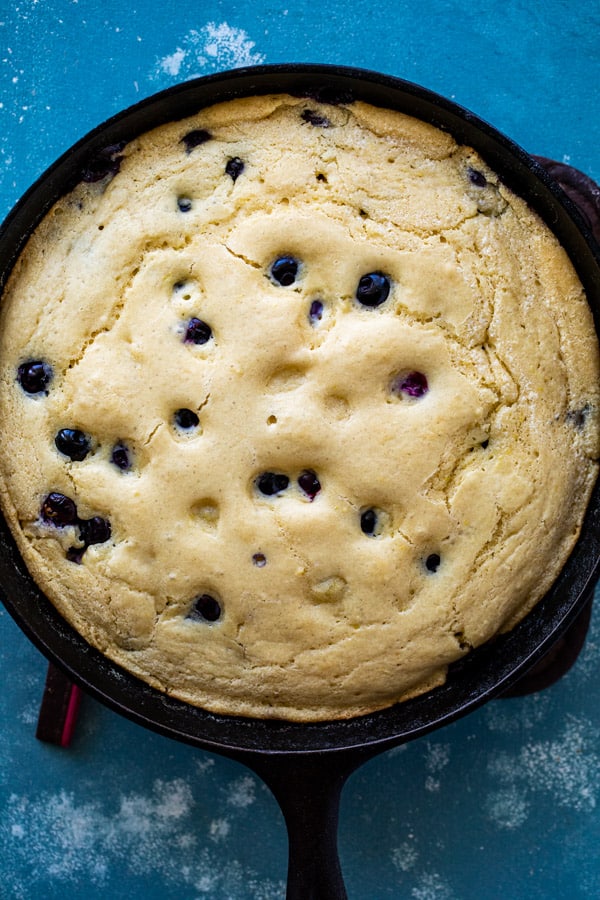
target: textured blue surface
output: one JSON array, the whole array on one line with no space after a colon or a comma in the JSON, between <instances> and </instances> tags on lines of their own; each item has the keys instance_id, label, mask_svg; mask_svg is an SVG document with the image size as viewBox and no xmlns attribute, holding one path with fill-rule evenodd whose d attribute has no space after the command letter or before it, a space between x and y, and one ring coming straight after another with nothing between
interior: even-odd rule
<instances>
[{"instance_id":1,"label":"textured blue surface","mask_svg":"<svg viewBox=\"0 0 600 900\"><path fill-rule=\"evenodd\" d=\"M0 217L49 164L94 125L139 99L180 80L241 65L296 61L355 65L397 75L441 92L497 126L529 151L567 161L600 180L600 8L596 2L444 2L306 2L239 4L179 0L178 4L27 0L12 5L0 3ZM2 900L128 898L151 900L276 900L283 897L287 848L282 817L267 790L242 766L151 734L85 699L75 740L68 752L36 742L33 734L47 665L4 612L0 612L0 896ZM582 656L562 682L536 697L497 701L453 726L375 759L351 778L342 800L339 849L351 899L410 898L417 900L585 900L600 896L600 712L600 618L597 613Z\"/></svg>"}]
</instances>

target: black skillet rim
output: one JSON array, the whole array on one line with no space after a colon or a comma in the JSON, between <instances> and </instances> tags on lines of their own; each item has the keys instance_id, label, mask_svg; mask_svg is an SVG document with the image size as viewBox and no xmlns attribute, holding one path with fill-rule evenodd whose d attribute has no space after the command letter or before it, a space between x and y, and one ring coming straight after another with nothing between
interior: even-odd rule
<instances>
[{"instance_id":1,"label":"black skillet rim","mask_svg":"<svg viewBox=\"0 0 600 900\"><path fill-rule=\"evenodd\" d=\"M0 518L0 597L9 613L39 650L93 697L138 724L169 737L216 752L239 756L252 753L285 754L381 749L421 736L462 716L509 688L523 673L541 659L589 601L600 572L600 486L595 486L580 537L560 576L546 596L514 630L475 650L451 667L447 683L426 694L378 712L348 720L313 723L290 723L277 720L237 718L212 714L161 693L114 664L75 633L36 586L23 563L4 520ZM11 211L0 230L0 290L30 233L55 201L77 183L90 160L108 146L116 145L164 122L182 118L205 106L240 96L284 92L326 102L342 103L357 99L406 112L452 133L459 142L473 146L501 178L539 213L565 246L585 287L599 333L600 311L600 251L576 208L538 162L490 124L459 105L423 87L395 77L361 69L315 64L290 64L238 69L185 82L153 95L107 120L81 139L44 172Z\"/></svg>"}]
</instances>

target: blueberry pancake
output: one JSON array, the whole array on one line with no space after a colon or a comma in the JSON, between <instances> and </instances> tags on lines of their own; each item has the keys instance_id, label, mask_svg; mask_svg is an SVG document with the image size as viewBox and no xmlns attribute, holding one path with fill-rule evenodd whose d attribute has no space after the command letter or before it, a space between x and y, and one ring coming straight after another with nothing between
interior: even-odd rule
<instances>
[{"instance_id":1,"label":"blueberry pancake","mask_svg":"<svg viewBox=\"0 0 600 900\"><path fill-rule=\"evenodd\" d=\"M580 281L555 237L523 201L509 191L476 153L427 123L358 102L333 106L284 95L226 102L117 146L90 163L80 184L48 212L20 255L3 294L0 331L0 487L3 511L31 573L66 621L117 664L163 691L217 713L307 721L357 716L442 684L448 664L520 621L556 579L578 535L598 467L598 350L592 319Z\"/></svg>"}]
</instances>

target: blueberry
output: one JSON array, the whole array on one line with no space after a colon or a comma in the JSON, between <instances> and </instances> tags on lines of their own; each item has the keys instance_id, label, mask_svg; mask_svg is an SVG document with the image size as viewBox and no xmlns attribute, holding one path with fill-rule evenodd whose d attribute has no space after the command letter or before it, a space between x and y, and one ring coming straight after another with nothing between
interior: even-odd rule
<instances>
[{"instance_id":1,"label":"blueberry","mask_svg":"<svg viewBox=\"0 0 600 900\"><path fill-rule=\"evenodd\" d=\"M76 504L73 500L62 494L57 492L51 492L43 501L41 507L41 517L44 522L60 527L76 524L78 520Z\"/></svg>"},{"instance_id":2,"label":"blueberry","mask_svg":"<svg viewBox=\"0 0 600 900\"><path fill-rule=\"evenodd\" d=\"M212 329L208 324L199 318L194 317L189 320L184 338L184 342L199 345L207 343L212 336Z\"/></svg>"},{"instance_id":3,"label":"blueberry","mask_svg":"<svg viewBox=\"0 0 600 900\"><path fill-rule=\"evenodd\" d=\"M570 410L565 414L565 420L577 430L582 430L586 423L590 410L589 404L587 404L580 409Z\"/></svg>"},{"instance_id":4,"label":"blueberry","mask_svg":"<svg viewBox=\"0 0 600 900\"><path fill-rule=\"evenodd\" d=\"M391 388L392 392L396 394L404 394L413 398L421 398L429 391L428 382L426 376L420 372L414 371L398 376L393 382Z\"/></svg>"},{"instance_id":5,"label":"blueberry","mask_svg":"<svg viewBox=\"0 0 600 900\"><path fill-rule=\"evenodd\" d=\"M210 594L203 594L195 598L192 608L187 617L194 620L202 620L210 622L215 622L221 617L221 604Z\"/></svg>"},{"instance_id":6,"label":"blueberry","mask_svg":"<svg viewBox=\"0 0 600 900\"><path fill-rule=\"evenodd\" d=\"M186 196L180 196L177 200L177 204L179 211L185 213L191 211L192 207L192 202L190 198Z\"/></svg>"},{"instance_id":7,"label":"blueberry","mask_svg":"<svg viewBox=\"0 0 600 900\"><path fill-rule=\"evenodd\" d=\"M121 142L106 147L97 152L95 156L90 159L82 171L81 176L82 180L86 183L94 183L102 180L107 176L113 177L119 172L121 163L123 158L120 154L125 146L125 142Z\"/></svg>"},{"instance_id":8,"label":"blueberry","mask_svg":"<svg viewBox=\"0 0 600 900\"><path fill-rule=\"evenodd\" d=\"M271 496L285 491L289 485L289 477L285 474L270 472L263 472L258 478L256 482L256 486L261 493L267 496Z\"/></svg>"},{"instance_id":9,"label":"blueberry","mask_svg":"<svg viewBox=\"0 0 600 900\"><path fill-rule=\"evenodd\" d=\"M312 301L309 311L309 321L314 324L322 319L324 309L324 305L322 301L317 299Z\"/></svg>"},{"instance_id":10,"label":"blueberry","mask_svg":"<svg viewBox=\"0 0 600 900\"><path fill-rule=\"evenodd\" d=\"M428 571L434 574L438 569L441 563L441 559L440 555L436 553L432 553L426 558L425 562L425 566Z\"/></svg>"},{"instance_id":11,"label":"blueberry","mask_svg":"<svg viewBox=\"0 0 600 900\"><path fill-rule=\"evenodd\" d=\"M239 157L235 157L228 160L225 169L226 174L230 176L234 183L239 176L244 170L245 166L243 161Z\"/></svg>"},{"instance_id":12,"label":"blueberry","mask_svg":"<svg viewBox=\"0 0 600 900\"><path fill-rule=\"evenodd\" d=\"M76 564L81 564L86 547L79 547L71 546L66 552L66 559Z\"/></svg>"},{"instance_id":13,"label":"blueberry","mask_svg":"<svg viewBox=\"0 0 600 900\"><path fill-rule=\"evenodd\" d=\"M22 389L28 394L47 393L47 388L51 381L53 376L53 370L49 364L41 360L31 360L19 365L17 372L17 379Z\"/></svg>"},{"instance_id":14,"label":"blueberry","mask_svg":"<svg viewBox=\"0 0 600 900\"><path fill-rule=\"evenodd\" d=\"M314 471L310 470L306 470L302 472L298 478L298 484L301 489L309 498L312 502L321 489L321 485Z\"/></svg>"},{"instance_id":15,"label":"blueberry","mask_svg":"<svg viewBox=\"0 0 600 900\"><path fill-rule=\"evenodd\" d=\"M130 452L127 446L122 442L118 442L113 448L111 454L111 462L118 468L123 471L128 471L132 466Z\"/></svg>"},{"instance_id":16,"label":"blueberry","mask_svg":"<svg viewBox=\"0 0 600 900\"><path fill-rule=\"evenodd\" d=\"M293 256L283 256L278 258L272 263L270 271L272 277L275 282L282 286L289 286L295 282L298 273L299 265L298 261Z\"/></svg>"},{"instance_id":17,"label":"blueberry","mask_svg":"<svg viewBox=\"0 0 600 900\"><path fill-rule=\"evenodd\" d=\"M95 516L89 519L79 521L79 531L81 540L86 546L107 542L111 536L111 527L108 521L99 516Z\"/></svg>"},{"instance_id":18,"label":"blueberry","mask_svg":"<svg viewBox=\"0 0 600 900\"><path fill-rule=\"evenodd\" d=\"M325 128L330 127L331 123L328 118L306 107L301 114L301 118L306 122L316 127L320 127Z\"/></svg>"},{"instance_id":19,"label":"blueberry","mask_svg":"<svg viewBox=\"0 0 600 900\"><path fill-rule=\"evenodd\" d=\"M186 408L179 408L174 415L174 421L177 426L182 429L187 430L193 429L199 425L199 416L193 411Z\"/></svg>"},{"instance_id":20,"label":"blueberry","mask_svg":"<svg viewBox=\"0 0 600 900\"><path fill-rule=\"evenodd\" d=\"M91 442L89 436L77 429L65 428L56 433L55 444L58 450L73 461L82 461L87 456L91 449Z\"/></svg>"},{"instance_id":21,"label":"blueberry","mask_svg":"<svg viewBox=\"0 0 600 900\"><path fill-rule=\"evenodd\" d=\"M361 530L367 535L373 536L377 527L378 521L378 517L376 511L372 508L368 508L361 513L360 522Z\"/></svg>"},{"instance_id":22,"label":"blueberry","mask_svg":"<svg viewBox=\"0 0 600 900\"><path fill-rule=\"evenodd\" d=\"M185 146L187 152L190 153L195 148L205 143L211 139L212 135L207 130L199 129L197 130L193 130L187 133L181 140L181 141Z\"/></svg>"},{"instance_id":23,"label":"blueberry","mask_svg":"<svg viewBox=\"0 0 600 900\"><path fill-rule=\"evenodd\" d=\"M487 186L487 180L485 176L482 172L471 167L468 166L467 173L469 180L474 186L482 188Z\"/></svg>"},{"instance_id":24,"label":"blueberry","mask_svg":"<svg viewBox=\"0 0 600 900\"><path fill-rule=\"evenodd\" d=\"M356 292L356 299L364 306L371 308L378 307L388 298L390 290L390 281L387 276L379 272L374 272L362 276L359 281Z\"/></svg>"}]
</instances>

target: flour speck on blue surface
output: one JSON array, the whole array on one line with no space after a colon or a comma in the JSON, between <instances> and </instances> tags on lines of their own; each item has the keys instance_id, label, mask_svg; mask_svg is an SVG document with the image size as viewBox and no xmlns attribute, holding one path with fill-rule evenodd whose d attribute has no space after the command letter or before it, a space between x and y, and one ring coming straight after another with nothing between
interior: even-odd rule
<instances>
[{"instance_id":1,"label":"flour speck on blue surface","mask_svg":"<svg viewBox=\"0 0 600 900\"><path fill-rule=\"evenodd\" d=\"M589 721L569 715L562 730L557 736L546 740L532 740L524 744L514 752L499 752L490 757L488 767L489 775L498 781L500 787L489 792L484 804L487 816L500 828L515 829L527 822L536 794L547 797L557 806L588 815L595 811L600 791L600 755L597 749L600 730Z\"/></svg>"},{"instance_id":2,"label":"flour speck on blue surface","mask_svg":"<svg viewBox=\"0 0 600 900\"><path fill-rule=\"evenodd\" d=\"M35 798L14 794L9 797L6 814L0 821L0 842L3 848L3 859L10 864L3 876L3 887L7 897L55 896L62 892L68 896L76 896L77 886L86 882L91 889L104 887L111 872L118 869L134 881L150 878L164 880L188 895L192 889L219 900L239 900L283 897L282 886L270 881L268 886L234 859L208 850L201 834L196 834L193 812L196 802L191 784L183 778L156 780L145 793L134 792L122 795L115 810L108 802L81 800L76 791L46 793ZM225 818L210 822L209 836L215 844L227 840L231 825ZM250 787L242 778L231 783L230 795L240 807L249 801ZM26 860L34 851L37 865L24 882L21 875Z\"/></svg>"},{"instance_id":3,"label":"flour speck on blue surface","mask_svg":"<svg viewBox=\"0 0 600 900\"><path fill-rule=\"evenodd\" d=\"M209 22L201 28L188 31L180 40L178 46L157 61L152 77L156 79L166 77L182 81L211 72L260 64L265 61L265 55L255 50L255 43L244 29L230 25L226 22Z\"/></svg>"}]
</instances>

